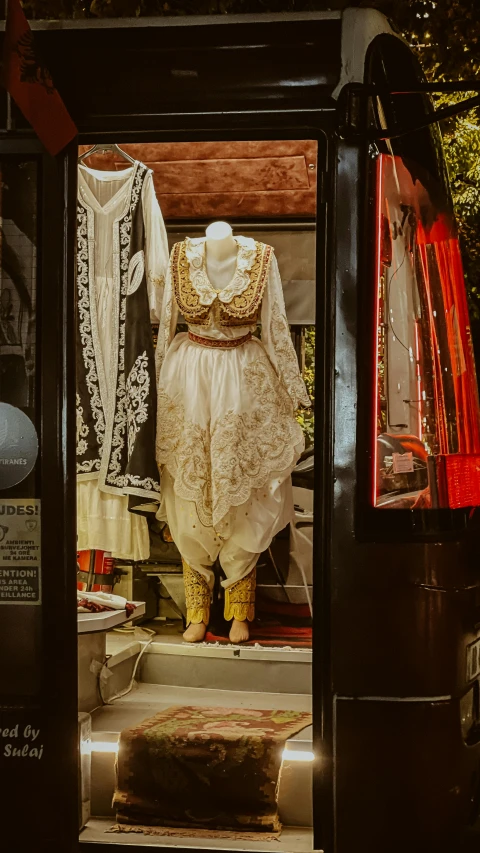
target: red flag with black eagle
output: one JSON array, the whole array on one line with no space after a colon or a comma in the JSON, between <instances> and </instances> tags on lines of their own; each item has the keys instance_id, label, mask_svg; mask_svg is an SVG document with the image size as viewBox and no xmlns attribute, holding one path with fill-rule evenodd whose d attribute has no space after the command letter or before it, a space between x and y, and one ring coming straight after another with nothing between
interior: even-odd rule
<instances>
[{"instance_id":1,"label":"red flag with black eagle","mask_svg":"<svg viewBox=\"0 0 480 853\"><path fill-rule=\"evenodd\" d=\"M3 56L3 67L2 80L3 84L50 154L54 155L61 151L77 134L77 129L52 81L50 74L36 53L33 34L24 13L19 0L8 0Z\"/></svg>"}]
</instances>

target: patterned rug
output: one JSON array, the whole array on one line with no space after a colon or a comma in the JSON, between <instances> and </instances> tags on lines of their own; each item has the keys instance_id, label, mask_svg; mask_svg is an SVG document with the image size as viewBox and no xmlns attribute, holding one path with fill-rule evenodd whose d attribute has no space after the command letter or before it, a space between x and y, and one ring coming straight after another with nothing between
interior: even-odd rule
<instances>
[{"instance_id":1,"label":"patterned rug","mask_svg":"<svg viewBox=\"0 0 480 853\"><path fill-rule=\"evenodd\" d=\"M269 601L259 595L257 601L257 612L256 619L250 625L250 640L241 645L247 646L284 647L312 649L312 621L308 605ZM231 626L221 618L213 616L210 627L205 637L205 642L212 643L229 644L228 634Z\"/></svg>"},{"instance_id":2,"label":"patterned rug","mask_svg":"<svg viewBox=\"0 0 480 853\"><path fill-rule=\"evenodd\" d=\"M264 626L254 623L250 627L250 639L242 644L242 646L254 646L259 645L264 647L281 648L299 648L312 649L312 629L308 627L294 627L280 626L274 627ZM208 631L205 637L205 642L214 644L219 643L223 645L230 645L230 641L227 634L218 634Z\"/></svg>"},{"instance_id":3,"label":"patterned rug","mask_svg":"<svg viewBox=\"0 0 480 853\"><path fill-rule=\"evenodd\" d=\"M281 830L276 797L283 750L286 740L311 724L311 714L293 711L237 709L185 706L173 706L137 725L121 732L117 764L117 785L114 798L118 824L171 827L220 831L273 833Z\"/></svg>"}]
</instances>

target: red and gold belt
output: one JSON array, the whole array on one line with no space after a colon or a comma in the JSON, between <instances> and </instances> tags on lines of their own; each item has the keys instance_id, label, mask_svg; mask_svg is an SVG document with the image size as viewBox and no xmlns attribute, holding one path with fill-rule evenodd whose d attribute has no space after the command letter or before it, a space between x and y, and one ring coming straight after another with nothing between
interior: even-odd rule
<instances>
[{"instance_id":1,"label":"red and gold belt","mask_svg":"<svg viewBox=\"0 0 480 853\"><path fill-rule=\"evenodd\" d=\"M205 347L214 348L223 348L228 349L240 346L250 340L252 336L251 332L247 333L247 334L237 338L227 339L217 339L201 337L189 331L188 336L191 341Z\"/></svg>"}]
</instances>

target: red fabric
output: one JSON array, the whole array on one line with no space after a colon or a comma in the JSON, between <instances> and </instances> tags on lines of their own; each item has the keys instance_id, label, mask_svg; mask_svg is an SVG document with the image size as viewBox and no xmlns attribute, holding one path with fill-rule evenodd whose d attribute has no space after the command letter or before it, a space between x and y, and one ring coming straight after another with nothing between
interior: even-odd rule
<instances>
[{"instance_id":1,"label":"red fabric","mask_svg":"<svg viewBox=\"0 0 480 853\"><path fill-rule=\"evenodd\" d=\"M298 628L292 628L280 626L266 628L258 627L253 624L250 628L250 640L241 644L244 646L253 646L258 645L272 647L277 647L312 648L312 627ZM208 631L204 640L209 643L231 644L228 637Z\"/></svg>"},{"instance_id":2,"label":"red fabric","mask_svg":"<svg viewBox=\"0 0 480 853\"><path fill-rule=\"evenodd\" d=\"M83 609L94 613L105 612L114 612L114 608L94 602L88 599L77 599L77 608L85 608ZM136 604L127 601L125 608L126 616L130 617L136 609Z\"/></svg>"},{"instance_id":3,"label":"red fabric","mask_svg":"<svg viewBox=\"0 0 480 853\"><path fill-rule=\"evenodd\" d=\"M452 508L461 508L480 505L480 455L452 454L437 457L439 496L441 506L448 506Z\"/></svg>"},{"instance_id":4,"label":"red fabric","mask_svg":"<svg viewBox=\"0 0 480 853\"><path fill-rule=\"evenodd\" d=\"M432 349L435 372L435 396L440 450L441 454L451 453L451 425L448 418L443 381L444 368L452 368L456 413L456 433L458 437L458 450L460 454L480 454L480 422L478 393L463 270L459 244L453 226L444 214L439 214L434 223L426 230L419 221L417 232L420 258L426 287L432 337ZM448 348L448 354L441 345L437 332L438 321L434 309L433 291L441 289ZM433 246L434 252L429 251Z\"/></svg>"},{"instance_id":5,"label":"red fabric","mask_svg":"<svg viewBox=\"0 0 480 853\"><path fill-rule=\"evenodd\" d=\"M19 0L8 0L8 8L5 33L3 59L3 84L50 154L56 156L77 134L77 129L52 81L50 74L35 53L33 35L21 6Z\"/></svg>"},{"instance_id":6,"label":"red fabric","mask_svg":"<svg viewBox=\"0 0 480 853\"><path fill-rule=\"evenodd\" d=\"M94 575L111 575L114 569L113 565L114 561L110 552L97 549L95 552ZM77 552L77 568L79 572L85 573L85 582L79 581L77 576L77 589L80 591L87 591L87 582L90 569L90 560L91 550L82 550ZM113 592L113 584L110 578L109 582L104 584L93 583L89 591L94 592Z\"/></svg>"}]
</instances>

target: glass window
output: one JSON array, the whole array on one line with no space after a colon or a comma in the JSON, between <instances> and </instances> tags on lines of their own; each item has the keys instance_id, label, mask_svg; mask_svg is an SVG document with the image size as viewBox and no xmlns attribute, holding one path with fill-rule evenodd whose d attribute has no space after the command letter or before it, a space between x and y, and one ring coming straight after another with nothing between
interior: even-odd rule
<instances>
[{"instance_id":1,"label":"glass window","mask_svg":"<svg viewBox=\"0 0 480 853\"><path fill-rule=\"evenodd\" d=\"M36 159L12 155L3 157L0 163L0 617L2 621L2 642L0 648L0 696L32 696L38 692L41 669L41 655L40 476L37 460L40 411L36 401L38 392L37 371L37 254L38 163ZM23 627L19 636L18 624Z\"/></svg>"},{"instance_id":2,"label":"glass window","mask_svg":"<svg viewBox=\"0 0 480 853\"><path fill-rule=\"evenodd\" d=\"M439 205L427 182L420 179L421 170L406 158L389 154L380 154L377 165L376 249L376 317L377 339L375 358L376 391L375 408L375 506L385 508L459 507L480 504L480 430L478 392L459 244L454 221L449 211Z\"/></svg>"}]
</instances>

